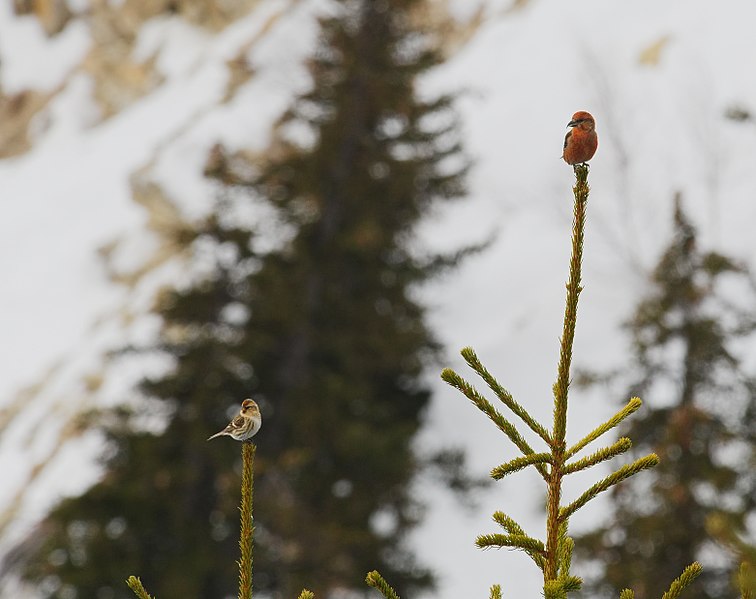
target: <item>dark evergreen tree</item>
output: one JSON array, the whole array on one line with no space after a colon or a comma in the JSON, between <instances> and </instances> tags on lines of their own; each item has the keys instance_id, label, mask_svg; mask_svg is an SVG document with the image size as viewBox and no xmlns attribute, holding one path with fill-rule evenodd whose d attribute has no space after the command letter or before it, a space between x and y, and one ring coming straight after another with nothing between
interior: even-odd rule
<instances>
[{"instance_id":1,"label":"dark evergreen tree","mask_svg":"<svg viewBox=\"0 0 756 599\"><path fill-rule=\"evenodd\" d=\"M422 464L411 448L430 397L422 372L440 348L424 322L424 310L411 295L416 286L456 262L464 252L446 256L419 253L412 245L414 227L434 202L461 197L466 166L460 148L450 96L422 100L416 92L417 78L440 61L432 39L412 17L422 0L340 0L322 22L322 38L310 65L312 90L298 98L281 123L267 163L255 165L254 176L216 148L208 168L227 190L217 212L187 241L210 267L189 286L162 294L157 309L164 322L159 350L174 359L171 372L142 384L146 405L167 416L164 433L142 431L123 416L107 427L110 445L104 478L81 497L65 501L51 513L36 536L24 574L30 580L52 579L50 597L130 597L123 578L136 572L156 597L208 598L233 596L236 585L239 444L224 438L206 444L208 435L220 429L248 394L258 399L264 418L256 461L255 506L256 521L255 588L274 597L295 597L305 585L325 599L341 588L363 594L365 573L378 567L401 593L433 584L430 572L416 561L405 546L406 536L421 514L409 487ZM280 228L258 223L256 232L240 216L248 205L264 201L275 208ZM258 234L285 240L272 250L259 251ZM307 132L297 143L292 132Z\"/></svg>"},{"instance_id":2,"label":"dark evergreen tree","mask_svg":"<svg viewBox=\"0 0 756 599\"><path fill-rule=\"evenodd\" d=\"M703 562L704 570L696 584L697 597L711 599L737 596L733 581L739 565L737 556L731 554L710 535L713 522L739 534L745 534L747 519L755 515L756 487L754 434L756 402L756 379L745 371L738 354L756 330L751 278L743 266L717 252L703 252L697 245L697 233L682 210L678 196L675 207L673 240L653 272L650 290L627 325L632 337L632 362L622 374L631 381L629 394L643 398L646 407L628 422L620 433L633 439L636 456L653 450L661 459L661 464L643 477L625 482L612 493L611 515L605 525L575 541L579 556L599 562L601 573L592 584L597 596L617 596L621 589L633 587L636 599L656 599L664 593L669 580L694 559Z\"/></svg>"}]
</instances>

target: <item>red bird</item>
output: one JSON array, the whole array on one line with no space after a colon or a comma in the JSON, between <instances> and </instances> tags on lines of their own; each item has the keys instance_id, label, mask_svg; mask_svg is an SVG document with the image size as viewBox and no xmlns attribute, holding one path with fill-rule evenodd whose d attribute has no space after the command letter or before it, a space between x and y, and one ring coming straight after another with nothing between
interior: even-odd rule
<instances>
[{"instance_id":1,"label":"red bird","mask_svg":"<svg viewBox=\"0 0 756 599\"><path fill-rule=\"evenodd\" d=\"M595 121L590 113L583 111L578 111L572 117L572 119L567 126L573 128L565 136L562 159L570 165L585 163L593 157L598 147L598 138L595 129Z\"/></svg>"}]
</instances>

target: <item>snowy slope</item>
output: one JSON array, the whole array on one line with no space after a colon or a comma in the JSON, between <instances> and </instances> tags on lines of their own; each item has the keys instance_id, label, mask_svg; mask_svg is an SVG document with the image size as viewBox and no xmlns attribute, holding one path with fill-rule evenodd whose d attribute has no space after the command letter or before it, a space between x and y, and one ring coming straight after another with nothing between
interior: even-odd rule
<instances>
[{"instance_id":1,"label":"snowy slope","mask_svg":"<svg viewBox=\"0 0 756 599\"><path fill-rule=\"evenodd\" d=\"M592 165L583 293L576 342L576 364L598 367L621 364L624 340L617 326L643 291L644 276L668 238L673 193L680 191L705 243L756 264L756 201L756 128L724 120L724 110L735 102L756 111L756 5L736 0L651 2L450 0L450 10L462 23L483 6L485 19L475 32L423 85L428 92L467 89L459 104L469 153L477 161L470 180L470 197L430 218L420 233L432 247L449 247L498 232L496 244L455 273L420 292L432 310L432 323L449 350L447 364L467 374L455 350L470 344L519 401L548 422L562 314L569 242L572 172L559 159L565 126L574 110L589 109L597 119L601 147ZM7 3L0 3L0 85L7 94L30 88L55 95L37 124L31 151L0 162L0 278L5 284L0 318L0 469L5 475L0 491L0 552L16 539L62 494L79 492L96 477L97 436L80 434L76 413L92 405L125 400L139 369L119 374L104 385L91 378L103 368L103 352L154 333L156 322L144 316L154 288L180 276L181 257L170 244L172 229L204 212L214 194L201 172L212 144L263 151L269 139L269 126L295 91L308 84L301 62L314 41L313 13L323 2L270 0L216 34L173 18L152 18L140 31L134 60L154 60L163 80L157 87L108 119L100 118L88 74L79 67L92 43L84 19L74 19L59 36L48 40L32 17L14 17ZM489 514L501 508L523 521L533 534L540 534L542 492L536 478L524 472L496 485L473 514L434 489L423 487L433 507L415 540L420 551L443 576L439 599L486 596L490 583L502 583L507 596L539 596L537 573L526 558L512 552L480 552L471 545L476 534L494 531ZM479 473L515 455L481 414L429 372L437 391L423 448L440 438L467 448ZM568 435L575 439L615 408L620 399L575 392ZM255 73L226 100L232 81L228 62L242 54ZM164 201L149 201L154 187L163 191Z\"/></svg>"}]
</instances>

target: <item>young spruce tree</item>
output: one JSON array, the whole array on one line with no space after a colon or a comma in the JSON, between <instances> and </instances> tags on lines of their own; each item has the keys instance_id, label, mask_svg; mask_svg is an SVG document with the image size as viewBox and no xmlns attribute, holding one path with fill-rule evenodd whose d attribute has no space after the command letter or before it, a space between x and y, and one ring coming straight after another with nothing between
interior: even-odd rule
<instances>
[{"instance_id":1,"label":"young spruce tree","mask_svg":"<svg viewBox=\"0 0 756 599\"><path fill-rule=\"evenodd\" d=\"M430 396L421 373L439 347L424 323L424 310L411 296L414 287L458 260L459 256L419 255L409 247L414 228L433 203L462 195L464 168L449 96L421 99L416 92L417 78L440 61L431 39L411 18L422 0L340 0L331 3L310 68L312 90L297 99L277 131L309 130L310 142L302 145L281 134L254 176L245 176L218 150L207 168L227 187L226 200L189 241L206 260L210 254L213 268L188 287L163 294L157 305L163 324L159 350L173 358L174 368L162 377L144 381L142 390L168 419L163 434L136 429L123 420L107 429L111 445L103 479L80 497L62 502L43 523L24 573L28 580L54 580L49 597L131 597L123 577L136 572L156 597L219 598L236 594L238 476L228 466L238 459L239 445L227 439L204 441L228 421L227 409L251 394L260 404L264 422L258 441L255 488L255 589L273 597L295 597L305 585L326 599L339 589L363 593L364 572L378 567L402 593L430 586L433 577L409 553L403 541L420 515L409 487L421 464L411 447ZM273 205L289 236L282 247L256 254L256 234L236 218L246 203L262 201Z\"/></svg>"},{"instance_id":2,"label":"young spruce tree","mask_svg":"<svg viewBox=\"0 0 756 599\"><path fill-rule=\"evenodd\" d=\"M599 596L613 596L632 582L637 599L660 598L669 578L696 559L705 565L696 588L698 598L719 599L738 595L735 577L742 555L729 554L722 546L717 546L711 534L722 527L735 534L744 534L747 519L756 516L756 447L755 443L756 379L745 372L737 353L738 344L751 338L756 328L751 279L743 266L716 252L703 252L698 246L696 232L681 208L679 198L675 206L673 239L653 272L650 290L627 325L632 336L633 350L629 371L622 373L632 381L629 393L647 398L647 409L625 423L620 433L633 439L636 456L652 450L661 457L660 465L644 478L632 479L612 491L612 514L605 525L575 541L580 556L600 563L601 573L591 586Z\"/></svg>"}]
</instances>

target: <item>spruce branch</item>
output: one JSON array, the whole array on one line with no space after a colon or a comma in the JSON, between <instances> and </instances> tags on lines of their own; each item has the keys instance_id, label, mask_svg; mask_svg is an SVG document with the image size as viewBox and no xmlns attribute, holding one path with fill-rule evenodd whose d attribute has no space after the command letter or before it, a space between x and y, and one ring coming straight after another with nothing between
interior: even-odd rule
<instances>
[{"instance_id":1,"label":"spruce branch","mask_svg":"<svg viewBox=\"0 0 756 599\"><path fill-rule=\"evenodd\" d=\"M567 522L562 522L559 528L559 534L557 546L557 576L556 580L560 583L560 587L554 587L555 592L566 593L579 590L582 586L582 578L570 574L572 556L574 549L574 540L567 535Z\"/></svg>"},{"instance_id":2,"label":"spruce branch","mask_svg":"<svg viewBox=\"0 0 756 599\"><path fill-rule=\"evenodd\" d=\"M254 462L256 447L254 443L244 442L242 446L242 471L240 517L240 535L239 544L240 548L239 573L239 599L252 599L252 588L253 534L254 530L252 510L253 506L253 484Z\"/></svg>"},{"instance_id":3,"label":"spruce branch","mask_svg":"<svg viewBox=\"0 0 756 599\"><path fill-rule=\"evenodd\" d=\"M303 589L298 598L299 599L314 599L315 596L313 592L312 592L307 589Z\"/></svg>"},{"instance_id":4,"label":"spruce branch","mask_svg":"<svg viewBox=\"0 0 756 599\"><path fill-rule=\"evenodd\" d=\"M551 462L551 454L545 453L538 453L525 456L511 460L492 469L490 475L493 479L498 480L502 479L507 475L523 469L530 465L546 464Z\"/></svg>"},{"instance_id":5,"label":"spruce branch","mask_svg":"<svg viewBox=\"0 0 756 599\"><path fill-rule=\"evenodd\" d=\"M155 599L149 595L142 584L141 580L135 576L130 576L126 581L126 583L139 599Z\"/></svg>"},{"instance_id":6,"label":"spruce branch","mask_svg":"<svg viewBox=\"0 0 756 599\"><path fill-rule=\"evenodd\" d=\"M514 520L503 512L497 511L492 516L493 520L497 523L509 534L527 536L521 526Z\"/></svg>"},{"instance_id":7,"label":"spruce branch","mask_svg":"<svg viewBox=\"0 0 756 599\"><path fill-rule=\"evenodd\" d=\"M568 576L562 579L559 579L565 592L574 592L580 590L582 586L583 581L581 577L575 576Z\"/></svg>"},{"instance_id":8,"label":"spruce branch","mask_svg":"<svg viewBox=\"0 0 756 599\"><path fill-rule=\"evenodd\" d=\"M526 534L523 528L514 520L501 511L496 511L493 515L493 520L503 528L507 532L510 539L514 538L531 539L537 543L533 546L536 550L535 551L522 546L517 547L526 553L543 572L545 565L545 559L543 549L543 543ZM486 547L478 546L482 548L487 548L491 546L501 546L499 545L487 545Z\"/></svg>"},{"instance_id":9,"label":"spruce branch","mask_svg":"<svg viewBox=\"0 0 756 599\"><path fill-rule=\"evenodd\" d=\"M508 547L521 549L531 556L539 556L543 557L545 554L545 548L543 542L535 538L524 535L507 535L495 533L491 534L479 535L475 542L477 547L482 549L493 548L501 548Z\"/></svg>"},{"instance_id":10,"label":"spruce branch","mask_svg":"<svg viewBox=\"0 0 756 599\"><path fill-rule=\"evenodd\" d=\"M501 589L501 585L496 584L491 587L490 594L490 599L502 599Z\"/></svg>"},{"instance_id":11,"label":"spruce branch","mask_svg":"<svg viewBox=\"0 0 756 599\"><path fill-rule=\"evenodd\" d=\"M605 491L633 475L641 471L658 465L659 459L656 454L650 454L622 467L602 480L592 486L577 499L568 505L559 509L559 518L561 522L568 518L576 511L593 499L600 493Z\"/></svg>"},{"instance_id":12,"label":"spruce branch","mask_svg":"<svg viewBox=\"0 0 756 599\"><path fill-rule=\"evenodd\" d=\"M383 595L385 599L399 599L399 597L395 590L388 584L378 571L375 570L368 573L365 580L368 585L378 590Z\"/></svg>"},{"instance_id":13,"label":"spruce branch","mask_svg":"<svg viewBox=\"0 0 756 599\"><path fill-rule=\"evenodd\" d=\"M582 290L581 283L581 271L586 213L589 190L587 179L589 168L585 165L575 165L576 184L573 189L575 200L574 204L572 234L572 249L569 279L567 285L567 294L562 338L561 339L557 380L554 385L554 424L551 447L562 452L566 433L567 403L571 362L579 295Z\"/></svg>"},{"instance_id":14,"label":"spruce branch","mask_svg":"<svg viewBox=\"0 0 756 599\"><path fill-rule=\"evenodd\" d=\"M549 580L544 583L544 587L543 592L545 599L566 599L566 592L563 587L560 581L556 580Z\"/></svg>"},{"instance_id":15,"label":"spruce branch","mask_svg":"<svg viewBox=\"0 0 756 599\"><path fill-rule=\"evenodd\" d=\"M567 535L567 523L563 522L560 528L558 547L558 573L560 578L568 576L571 568L571 564L574 548L574 542L572 538Z\"/></svg>"},{"instance_id":16,"label":"spruce branch","mask_svg":"<svg viewBox=\"0 0 756 599\"><path fill-rule=\"evenodd\" d=\"M575 576L569 576L567 577L548 581L544 583L544 595L545 599L566 599L567 593L576 591L581 589L582 583L582 579Z\"/></svg>"},{"instance_id":17,"label":"spruce branch","mask_svg":"<svg viewBox=\"0 0 756 599\"><path fill-rule=\"evenodd\" d=\"M512 396L508 391L501 386L498 382L483 365L480 361L475 352L471 347L466 347L461 350L461 354L471 368L478 373L502 402L548 444L550 443L550 436L547 430L530 415Z\"/></svg>"},{"instance_id":18,"label":"spruce branch","mask_svg":"<svg viewBox=\"0 0 756 599\"><path fill-rule=\"evenodd\" d=\"M756 590L756 570L746 562L743 562L740 567L738 574L738 582L741 593L741 599L754 599L754 590Z\"/></svg>"},{"instance_id":19,"label":"spruce branch","mask_svg":"<svg viewBox=\"0 0 756 599\"><path fill-rule=\"evenodd\" d=\"M518 448L526 456L531 455L535 453L528 443L524 440L515 427L500 413L469 383L450 368L445 368L441 374L441 378L446 382L460 391L493 421L496 425ZM536 464L534 465L544 479L547 475L546 470L542 464Z\"/></svg>"},{"instance_id":20,"label":"spruce branch","mask_svg":"<svg viewBox=\"0 0 756 599\"><path fill-rule=\"evenodd\" d=\"M586 457L569 464L564 467L564 474L571 474L583 470L624 453L632 447L632 443L629 438L622 437L609 447L603 448Z\"/></svg>"},{"instance_id":21,"label":"spruce branch","mask_svg":"<svg viewBox=\"0 0 756 599\"><path fill-rule=\"evenodd\" d=\"M668 591L663 594L662 599L676 599L688 585L700 575L703 569L702 565L698 562L694 562L686 567L680 576L672 582Z\"/></svg>"},{"instance_id":22,"label":"spruce branch","mask_svg":"<svg viewBox=\"0 0 756 599\"><path fill-rule=\"evenodd\" d=\"M634 599L635 595L633 590L629 589L623 589L620 594L620 595L619 599Z\"/></svg>"},{"instance_id":23,"label":"spruce branch","mask_svg":"<svg viewBox=\"0 0 756 599\"><path fill-rule=\"evenodd\" d=\"M608 431L616 427L625 419L641 407L642 402L639 398L635 397L629 400L628 404L608 420L592 431L577 443L568 449L565 454L565 458L568 459L573 456L589 444Z\"/></svg>"}]
</instances>

